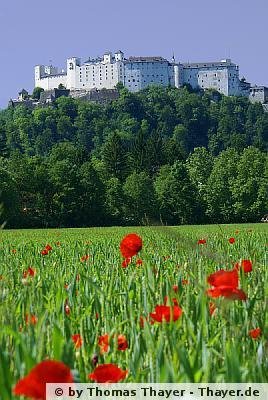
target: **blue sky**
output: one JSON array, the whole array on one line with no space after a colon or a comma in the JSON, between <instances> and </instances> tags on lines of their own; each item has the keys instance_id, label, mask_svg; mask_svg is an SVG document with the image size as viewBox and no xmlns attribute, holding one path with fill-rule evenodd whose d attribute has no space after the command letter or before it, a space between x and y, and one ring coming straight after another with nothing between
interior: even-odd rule
<instances>
[{"instance_id":1,"label":"blue sky","mask_svg":"<svg viewBox=\"0 0 268 400\"><path fill-rule=\"evenodd\" d=\"M219 60L225 58L230 58L240 66L240 77L244 76L252 83L268 85L268 64L267 35L268 0L183 0L137 0L133 1L125 0L47 0L42 2L37 0L1 0L0 11L0 107L5 107L10 97L15 98L22 88L32 91L34 83L34 65L52 62L64 69L66 57L77 56L84 60L89 56L101 55L106 51L123 50L127 56L134 55L160 55L170 59L174 51L177 61L186 62Z\"/></svg>"}]
</instances>

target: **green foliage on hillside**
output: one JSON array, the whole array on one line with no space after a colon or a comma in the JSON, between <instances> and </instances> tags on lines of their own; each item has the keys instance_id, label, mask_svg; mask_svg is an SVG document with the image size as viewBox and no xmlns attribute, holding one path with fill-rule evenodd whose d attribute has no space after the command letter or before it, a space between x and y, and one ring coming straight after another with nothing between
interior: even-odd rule
<instances>
[{"instance_id":1,"label":"green foliage on hillside","mask_svg":"<svg viewBox=\"0 0 268 400\"><path fill-rule=\"evenodd\" d=\"M203 93L192 93L186 89L152 87L134 94L121 87L119 99L105 106L64 97L58 99L53 106L31 110L21 106L0 111L0 201L4 206L4 217L9 227L84 226L122 224L140 224L158 221L169 224L221 222L258 221L267 211L267 183L268 115L259 104L252 104L244 97L225 97L211 91Z\"/></svg>"}]
</instances>

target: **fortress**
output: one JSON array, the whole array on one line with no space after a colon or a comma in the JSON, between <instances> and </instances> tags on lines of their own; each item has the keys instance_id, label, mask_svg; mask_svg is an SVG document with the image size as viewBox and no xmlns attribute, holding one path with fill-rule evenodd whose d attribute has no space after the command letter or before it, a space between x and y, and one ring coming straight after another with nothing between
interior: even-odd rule
<instances>
[{"instance_id":1,"label":"fortress","mask_svg":"<svg viewBox=\"0 0 268 400\"><path fill-rule=\"evenodd\" d=\"M80 58L75 57L67 59L66 71L59 72L58 68L51 66L37 65L35 68L35 87L40 87L47 91L56 88L60 85L72 91L86 91L106 89L113 89L120 82L129 90L133 92L139 91L152 84L166 86L180 87L186 84L190 84L193 89L214 89L227 96L235 95L238 96L250 96L250 84L239 78L239 67L229 59L225 59L218 62L186 63L176 63L174 56L171 61L159 56L155 57L133 57L125 58L123 51L118 51L113 54L110 52L105 53L102 57L88 60L82 63Z\"/></svg>"}]
</instances>

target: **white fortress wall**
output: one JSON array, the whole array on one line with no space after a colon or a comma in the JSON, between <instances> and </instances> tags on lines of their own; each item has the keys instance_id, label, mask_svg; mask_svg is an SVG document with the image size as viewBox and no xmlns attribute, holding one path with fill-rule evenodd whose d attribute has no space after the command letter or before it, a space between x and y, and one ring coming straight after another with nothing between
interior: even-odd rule
<instances>
[{"instance_id":1,"label":"white fortress wall","mask_svg":"<svg viewBox=\"0 0 268 400\"><path fill-rule=\"evenodd\" d=\"M42 78L41 78L35 82L35 86L43 88L45 90L50 90L58 87L60 84L66 87L66 75L60 75L58 76L49 76Z\"/></svg>"},{"instance_id":2,"label":"white fortress wall","mask_svg":"<svg viewBox=\"0 0 268 400\"><path fill-rule=\"evenodd\" d=\"M214 62L196 63L176 63L174 57L171 62L164 58L159 56L151 57L134 57L124 58L124 54L120 51L115 53L107 52L103 56L88 60L82 63L80 58L74 57L67 59L67 66L66 73L58 73L57 67L40 65L35 67L35 86L39 86L46 90L57 88L61 84L70 90L113 89L120 81L129 91L136 92L152 85L180 87L188 83L195 89L214 89L225 95L249 95L247 87L248 83L243 81L242 85L239 76L239 67L233 63L228 59Z\"/></svg>"}]
</instances>

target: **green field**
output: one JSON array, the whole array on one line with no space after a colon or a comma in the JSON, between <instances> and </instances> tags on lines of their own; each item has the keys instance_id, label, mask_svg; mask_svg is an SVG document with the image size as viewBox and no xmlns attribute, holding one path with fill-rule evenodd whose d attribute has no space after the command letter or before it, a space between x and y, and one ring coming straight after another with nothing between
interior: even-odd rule
<instances>
[{"instance_id":1,"label":"green field","mask_svg":"<svg viewBox=\"0 0 268 400\"><path fill-rule=\"evenodd\" d=\"M128 371L126 382L266 382L268 378L267 305L268 286L267 251L267 225L263 224L241 225L162 227L112 228L0 231L0 399L10 400L12 387L39 362L47 358L62 361L75 371L81 382L89 382L88 376L93 370L92 357L97 354L99 364L113 363ZM208 275L220 269L233 269L233 263L249 258L253 265L253 272L246 274L240 271L240 286L248 296L246 301L208 298L206 294ZM153 312L156 305L164 304L164 296L168 296L168 305L175 298L184 312L177 321L140 325L140 317L147 317ZM126 269L121 267L123 259L119 250L119 244L124 235L132 232L139 234L143 240L143 249ZM97 339L105 333L111 338L109 352L101 354ZM128 349L119 352L115 338L120 333L128 339ZM80 334L84 344L76 350L71 336L75 334ZM262 335L256 339L251 338L248 331L261 327ZM22 277L29 266L36 270L35 276ZM212 317L209 312L209 303L213 300L217 308ZM41 250L48 244L53 248L47 255L40 255ZM207 244L198 246L197 241L205 237ZM230 236L235 238L235 244L228 243ZM143 260L143 265L135 265L138 258ZM80 261L84 255L90 255L86 261ZM172 290L173 285L179 286L176 293ZM70 310L66 314L66 303Z\"/></svg>"}]
</instances>

